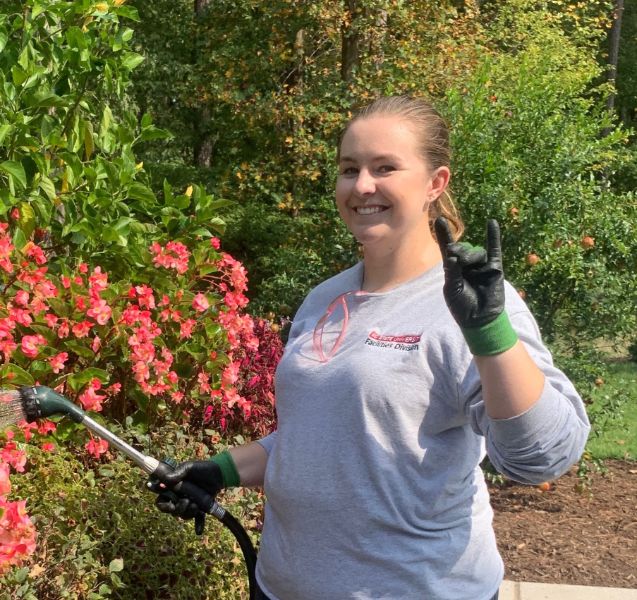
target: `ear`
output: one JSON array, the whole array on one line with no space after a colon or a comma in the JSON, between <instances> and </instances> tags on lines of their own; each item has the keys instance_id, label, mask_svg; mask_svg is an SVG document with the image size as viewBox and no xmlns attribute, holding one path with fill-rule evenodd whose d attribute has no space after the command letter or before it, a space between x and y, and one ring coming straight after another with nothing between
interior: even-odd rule
<instances>
[{"instance_id":1,"label":"ear","mask_svg":"<svg viewBox=\"0 0 637 600\"><path fill-rule=\"evenodd\" d=\"M449 183L451 175L449 167L441 166L432 173L429 194L431 201L434 201L442 195L446 189Z\"/></svg>"}]
</instances>

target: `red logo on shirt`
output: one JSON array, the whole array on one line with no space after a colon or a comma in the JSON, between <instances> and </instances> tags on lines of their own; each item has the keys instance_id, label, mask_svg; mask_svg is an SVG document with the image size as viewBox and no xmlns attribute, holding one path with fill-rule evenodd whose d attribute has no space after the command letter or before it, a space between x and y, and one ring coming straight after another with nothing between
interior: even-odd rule
<instances>
[{"instance_id":1,"label":"red logo on shirt","mask_svg":"<svg viewBox=\"0 0 637 600\"><path fill-rule=\"evenodd\" d=\"M365 344L371 346L383 348L387 348L404 351L409 351L418 350L421 338L421 334L403 335L384 335L380 334L375 331L371 331L368 335Z\"/></svg>"},{"instance_id":2,"label":"red logo on shirt","mask_svg":"<svg viewBox=\"0 0 637 600\"><path fill-rule=\"evenodd\" d=\"M369 333L368 337L376 341L389 342L408 344L418 343L421 339L421 335L402 335L398 336L388 335L382 335L374 331Z\"/></svg>"}]
</instances>

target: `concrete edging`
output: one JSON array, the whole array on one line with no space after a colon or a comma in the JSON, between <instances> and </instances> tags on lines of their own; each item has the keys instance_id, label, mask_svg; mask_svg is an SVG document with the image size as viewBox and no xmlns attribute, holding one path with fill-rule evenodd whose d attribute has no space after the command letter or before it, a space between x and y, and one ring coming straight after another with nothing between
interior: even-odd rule
<instances>
[{"instance_id":1,"label":"concrete edging","mask_svg":"<svg viewBox=\"0 0 637 600\"><path fill-rule=\"evenodd\" d=\"M637 589L617 588L552 584L539 583L504 581L500 589L499 600L637 600Z\"/></svg>"}]
</instances>

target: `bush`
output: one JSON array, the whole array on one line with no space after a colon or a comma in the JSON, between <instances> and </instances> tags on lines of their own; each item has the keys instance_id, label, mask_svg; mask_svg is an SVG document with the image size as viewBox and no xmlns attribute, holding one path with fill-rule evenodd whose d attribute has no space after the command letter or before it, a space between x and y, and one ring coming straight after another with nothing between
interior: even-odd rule
<instances>
[{"instance_id":1,"label":"bush","mask_svg":"<svg viewBox=\"0 0 637 600\"><path fill-rule=\"evenodd\" d=\"M612 177L625 159L625 133L620 128L602 135L613 124L602 103L603 90L594 86L601 69L592 58L584 60L578 47L556 28L544 26L542 37L523 40L506 30L502 36L516 41L515 52L486 60L474 76L449 92L446 110L450 120L455 151L454 190L459 199L471 242L484 243L484 226L487 216L499 219L503 230L503 248L506 273L530 306L546 339L559 351L581 361L595 339L621 339L636 328L637 283L634 276L637 265L637 206L633 192L614 191Z\"/></svg>"},{"instance_id":2,"label":"bush","mask_svg":"<svg viewBox=\"0 0 637 600\"><path fill-rule=\"evenodd\" d=\"M15 482L16 493L28 499L28 508L41 535L29 566L14 570L0 579L0 599L11 600L19 598L45 600L97 600L103 598L172 598L183 600L199 598L213 600L247 598L248 582L241 553L228 530L212 518L208 518L203 537L196 537L192 524L161 513L154 507L154 495L144 489L145 476L128 462L108 452L97 462L89 460L81 448L72 444L65 444L48 453L34 447L29 448L29 470ZM144 440L150 444L160 458L165 450L180 460L221 450L221 445L202 445L202 435L191 435L178 428L163 428L161 435L134 437L118 428L115 432L134 444ZM259 528L261 500L258 493L241 491L241 495L227 493L219 499L244 525Z\"/></svg>"}]
</instances>

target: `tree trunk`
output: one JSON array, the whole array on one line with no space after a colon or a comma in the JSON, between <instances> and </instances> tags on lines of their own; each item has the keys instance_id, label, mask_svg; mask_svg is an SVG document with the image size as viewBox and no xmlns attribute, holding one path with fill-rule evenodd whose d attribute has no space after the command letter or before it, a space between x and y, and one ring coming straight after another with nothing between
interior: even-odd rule
<instances>
[{"instance_id":1,"label":"tree trunk","mask_svg":"<svg viewBox=\"0 0 637 600\"><path fill-rule=\"evenodd\" d=\"M376 69L382 69L385 57L384 51L385 37L387 32L388 12L385 10L379 10L375 20L375 27L370 38L370 55Z\"/></svg>"},{"instance_id":2,"label":"tree trunk","mask_svg":"<svg viewBox=\"0 0 637 600\"><path fill-rule=\"evenodd\" d=\"M617 78L617 71L620 43L622 17L624 9L624 0L616 0L615 4L613 24L609 34L609 54L608 61L607 80L614 85L607 99L607 107L609 111L613 111L615 107L616 91L615 86Z\"/></svg>"},{"instance_id":3,"label":"tree trunk","mask_svg":"<svg viewBox=\"0 0 637 600\"><path fill-rule=\"evenodd\" d=\"M210 168L212 161L214 143L210 130L211 111L210 107L205 104L195 111L193 124L195 136L193 152L194 164L198 167ZM195 37L196 35L194 64L198 61L200 52L199 47L199 33L200 27L210 5L212 0L194 0L195 26Z\"/></svg>"},{"instance_id":4,"label":"tree trunk","mask_svg":"<svg viewBox=\"0 0 637 600\"><path fill-rule=\"evenodd\" d=\"M345 0L345 9L349 16L349 22L344 22L342 28L342 46L341 69L341 77L343 81L350 82L356 69L359 67L359 41L360 43L359 34L355 29L354 23L358 8L358 4L357 0Z\"/></svg>"}]
</instances>

